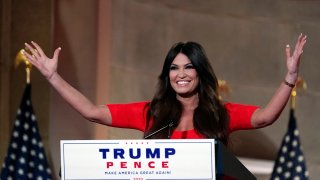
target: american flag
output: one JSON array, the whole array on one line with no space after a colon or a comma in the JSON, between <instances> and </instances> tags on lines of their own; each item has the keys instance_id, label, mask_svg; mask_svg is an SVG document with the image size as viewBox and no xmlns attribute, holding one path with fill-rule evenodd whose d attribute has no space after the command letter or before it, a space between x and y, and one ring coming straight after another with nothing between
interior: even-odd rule
<instances>
[{"instance_id":1,"label":"american flag","mask_svg":"<svg viewBox=\"0 0 320 180\"><path fill-rule=\"evenodd\" d=\"M31 101L31 85L27 84L25 88L22 100L19 108L17 112L16 118L13 129L11 139L5 159L3 164L1 173L0 180L33 179L38 180L51 179L51 170L50 170L47 162L43 145L39 132Z\"/></svg>"},{"instance_id":2,"label":"american flag","mask_svg":"<svg viewBox=\"0 0 320 180\"><path fill-rule=\"evenodd\" d=\"M305 160L300 142L299 133L296 123L296 119L292 108L290 111L290 117L288 126L288 130L283 139L272 173L271 180L281 180L285 179L300 180L305 180L309 178L309 174L306 165Z\"/></svg>"}]
</instances>

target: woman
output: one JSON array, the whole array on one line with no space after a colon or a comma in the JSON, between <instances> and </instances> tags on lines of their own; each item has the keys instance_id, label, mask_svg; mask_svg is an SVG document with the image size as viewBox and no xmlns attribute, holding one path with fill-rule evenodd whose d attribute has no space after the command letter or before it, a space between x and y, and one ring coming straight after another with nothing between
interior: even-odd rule
<instances>
[{"instance_id":1,"label":"woman","mask_svg":"<svg viewBox=\"0 0 320 180\"><path fill-rule=\"evenodd\" d=\"M178 43L171 48L166 57L162 71L159 77L158 91L156 93L151 102L142 102L127 104L94 105L84 96L65 81L61 77L57 72L58 58L61 48L55 50L53 58L49 59L44 53L39 45L34 42L26 45L25 55L32 64L39 69L49 82L68 103L87 119L94 122L115 127L132 128L140 130L144 132L146 138L216 138L227 144L229 134L235 130L244 129L260 128L271 124L277 119L287 103L298 76L299 61L307 38L301 34L298 38L293 54L291 54L289 45L286 47L287 67L288 72L280 86L265 108L261 108L256 106L252 106L228 103L223 104L218 98L217 90L218 86L216 77L202 47L198 44L193 42L182 43Z\"/></svg>"}]
</instances>

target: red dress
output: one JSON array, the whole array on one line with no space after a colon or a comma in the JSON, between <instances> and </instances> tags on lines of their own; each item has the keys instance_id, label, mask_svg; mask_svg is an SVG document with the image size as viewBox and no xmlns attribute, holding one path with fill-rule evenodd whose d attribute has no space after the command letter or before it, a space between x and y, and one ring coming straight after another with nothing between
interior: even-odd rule
<instances>
[{"instance_id":1,"label":"red dress","mask_svg":"<svg viewBox=\"0 0 320 180\"><path fill-rule=\"evenodd\" d=\"M147 110L145 107L148 102L135 102L137 103L121 104L109 104L107 105L111 113L112 119L112 126L114 127L135 129L144 132L146 125L146 114ZM229 131L230 133L237 130L249 129L253 128L251 124L251 117L253 113L258 107L258 106L247 105L231 103L225 103L225 106L229 114ZM201 139L205 137L197 132L193 129L185 131L179 131L175 130L172 132L171 139Z\"/></svg>"}]
</instances>

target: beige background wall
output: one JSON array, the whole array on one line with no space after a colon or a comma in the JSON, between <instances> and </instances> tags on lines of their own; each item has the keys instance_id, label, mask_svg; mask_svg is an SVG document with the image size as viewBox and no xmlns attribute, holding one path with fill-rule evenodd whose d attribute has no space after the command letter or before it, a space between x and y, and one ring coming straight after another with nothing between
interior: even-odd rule
<instances>
[{"instance_id":1,"label":"beige background wall","mask_svg":"<svg viewBox=\"0 0 320 180\"><path fill-rule=\"evenodd\" d=\"M320 158L318 154L320 145L318 137L315 133L320 126L318 117L320 86L317 80L320 76L318 68L319 62L317 58L319 54L320 3L315 1L182 1L153 1L137 0L139 1L114 1L113 6L113 55L111 61L112 71L110 89L110 102L126 102L144 100L152 97L157 77L160 71L166 53L172 44L178 41L196 41L201 43L205 48L218 77L227 80L232 88L232 94L227 100L234 102L253 104L265 106L283 79L286 72L284 48L287 43L293 47L297 37L301 32L307 34L309 39L303 55L301 66L301 74L308 83L308 90L298 98L296 114L308 167L312 178L319 177L319 166ZM234 134L232 147L238 155L250 157L274 159L287 126L289 112L286 108L279 120L270 127L258 130L238 132ZM110 130L111 137L128 137L121 131Z\"/></svg>"},{"instance_id":2,"label":"beige background wall","mask_svg":"<svg viewBox=\"0 0 320 180\"><path fill-rule=\"evenodd\" d=\"M320 76L319 66L320 24L320 1L278 1L274 0L262 1L247 0L243 1L229 0L225 1L161 0L119 0L115 1L103 0L98 1L76 0L57 0L51 17L54 30L53 36L47 35L53 39L52 47L62 47L59 65L59 71L66 80L86 95L91 100L100 104L105 103L121 103L151 99L155 89L157 77L160 72L165 55L172 44L178 41L196 41L202 44L206 50L217 76L228 81L232 89L232 94L225 99L234 102L253 104L264 106L268 101L285 76L286 71L284 49L286 44L294 45L297 35L301 32L308 35L308 43L304 51L301 66L301 74L308 84L308 90L298 97L296 114L302 143L311 179L319 177L320 159L319 154L320 140L316 133L319 127L320 87L318 80ZM42 129L47 129L49 136L43 135L50 143L47 149L50 153L55 173L59 170L60 162L59 143L60 139L106 139L141 138L141 133L137 131L103 127L86 121L67 105L62 100L53 90L49 92L41 87L33 87L33 91L47 92L49 105L35 107L36 112L48 112L47 117L42 117L50 124ZM260 130L238 132L233 134L231 148L235 154L242 156L267 159L274 159L287 126L289 112L287 107L277 122L271 126ZM36 28L40 32L51 25L42 25ZM40 85L44 80L34 71L40 82L32 82ZM258 175L259 179L268 179L268 175ZM18 91L10 96L19 96ZM1 142L1 148L5 149L5 144ZM38 94L33 93L33 97L38 98ZM53 52L46 49L50 56ZM48 11L41 14L47 15Z\"/></svg>"}]
</instances>

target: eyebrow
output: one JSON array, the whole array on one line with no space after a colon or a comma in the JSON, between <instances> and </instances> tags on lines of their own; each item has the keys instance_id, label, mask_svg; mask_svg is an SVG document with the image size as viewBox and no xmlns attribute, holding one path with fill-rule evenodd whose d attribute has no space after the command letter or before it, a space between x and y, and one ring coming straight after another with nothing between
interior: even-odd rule
<instances>
[{"instance_id":1,"label":"eyebrow","mask_svg":"<svg viewBox=\"0 0 320 180\"><path fill-rule=\"evenodd\" d=\"M189 65L193 65L191 62L189 63L182 65L184 66ZM173 63L169 66L178 66L178 65Z\"/></svg>"}]
</instances>

